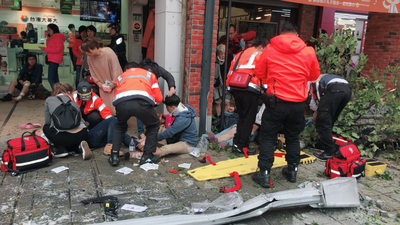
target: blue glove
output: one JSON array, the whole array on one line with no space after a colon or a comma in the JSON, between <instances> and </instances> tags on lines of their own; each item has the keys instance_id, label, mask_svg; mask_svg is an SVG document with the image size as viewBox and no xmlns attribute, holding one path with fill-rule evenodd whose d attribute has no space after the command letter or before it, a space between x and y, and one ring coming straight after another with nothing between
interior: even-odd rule
<instances>
[{"instance_id":1,"label":"blue glove","mask_svg":"<svg viewBox=\"0 0 400 225\"><path fill-rule=\"evenodd\" d=\"M306 123L307 128L308 127L313 125L314 121L311 119L309 119Z\"/></svg>"},{"instance_id":2,"label":"blue glove","mask_svg":"<svg viewBox=\"0 0 400 225\"><path fill-rule=\"evenodd\" d=\"M240 42L240 46L244 51L245 47L245 44L243 40L241 38Z\"/></svg>"}]
</instances>

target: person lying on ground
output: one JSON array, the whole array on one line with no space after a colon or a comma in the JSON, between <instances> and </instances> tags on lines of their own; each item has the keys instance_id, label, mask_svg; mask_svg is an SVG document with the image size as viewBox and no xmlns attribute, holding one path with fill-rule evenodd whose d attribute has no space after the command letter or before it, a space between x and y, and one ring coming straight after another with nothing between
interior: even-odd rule
<instances>
[{"instance_id":1,"label":"person lying on ground","mask_svg":"<svg viewBox=\"0 0 400 225\"><path fill-rule=\"evenodd\" d=\"M82 81L77 85L77 90L72 93L72 98L78 105L85 121L89 123L88 128L89 129L88 136L88 143L90 148L97 148L104 147L104 155L110 155L111 153L113 136L115 124L117 121L116 117L112 116L111 110L106 106L102 99L91 90L91 86L87 81ZM135 146L139 143L131 137L125 133L123 143L125 146L129 146L132 140ZM119 155L123 156L122 150Z\"/></svg>"},{"instance_id":2,"label":"person lying on ground","mask_svg":"<svg viewBox=\"0 0 400 225\"><path fill-rule=\"evenodd\" d=\"M11 81L10 85L9 86L7 95L6 95L0 100L3 101L11 101L13 98L15 101L19 101L28 92L30 88L34 88L38 86L42 81L43 66L37 62L36 56L32 54L28 54L30 55L27 55L27 61L24 65L19 74L16 81ZM18 97L12 98L12 95L15 89L16 88L21 91Z\"/></svg>"},{"instance_id":3,"label":"person lying on ground","mask_svg":"<svg viewBox=\"0 0 400 225\"><path fill-rule=\"evenodd\" d=\"M86 141L88 137L88 132L84 121L81 117L80 110L78 104L71 99L70 91L73 88L68 84L54 83L52 96L47 98L45 102L45 124L43 127L43 132L50 142L54 144L54 146L58 148L54 156L57 157L64 157L68 156L68 152L73 152L77 154L82 154L83 160L89 159L91 155L91 151L87 142ZM69 118L79 118L74 120Z\"/></svg>"},{"instance_id":4,"label":"person lying on ground","mask_svg":"<svg viewBox=\"0 0 400 225\"><path fill-rule=\"evenodd\" d=\"M204 134L201 136L208 138L210 144L211 143L217 143L220 148L224 149L226 145L232 146L233 144L233 140L234 136L236 133L237 126L238 125L234 124L215 135L214 134L213 132L209 132L208 134ZM261 125L261 120L262 114L265 108L265 107L264 103L259 110L259 111L256 116L255 122L252 129L250 137L250 141L254 141L258 133L258 130ZM232 108L234 107L229 107Z\"/></svg>"}]
</instances>

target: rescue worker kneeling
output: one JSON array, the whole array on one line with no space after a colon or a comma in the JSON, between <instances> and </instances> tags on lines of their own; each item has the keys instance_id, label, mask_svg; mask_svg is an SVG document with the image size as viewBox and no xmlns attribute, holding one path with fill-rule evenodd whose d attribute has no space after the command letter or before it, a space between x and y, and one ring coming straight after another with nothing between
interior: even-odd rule
<instances>
[{"instance_id":1,"label":"rescue worker kneeling","mask_svg":"<svg viewBox=\"0 0 400 225\"><path fill-rule=\"evenodd\" d=\"M88 129L89 129L87 142L88 142L90 148L97 148L104 147L104 155L111 155L113 134L115 125L117 121L116 117L112 116L111 110L110 110L99 96L92 92L92 88L90 84L85 81L81 81L77 86L77 90L72 94L72 98L78 105L80 109L83 119L88 123ZM123 140L124 145L129 146L132 140L137 146L138 142L131 137L125 133ZM123 156L122 151L119 156Z\"/></svg>"},{"instance_id":2,"label":"rescue worker kneeling","mask_svg":"<svg viewBox=\"0 0 400 225\"><path fill-rule=\"evenodd\" d=\"M146 127L146 143L144 147L143 154L140 161L140 165L147 163L158 163L160 158L152 154L156 151L157 141L157 137L160 121L154 108L156 106L163 100L163 97L155 74L147 70L140 68L138 64L134 62L130 62L125 67L126 71L118 77L117 84L117 88L113 98L113 104L116 109L117 122L115 126L111 155L108 161L112 166L117 166L119 162L118 154L120 150L123 139L128 126L127 122L130 117L134 116L141 120Z\"/></svg>"},{"instance_id":3,"label":"rescue worker kneeling","mask_svg":"<svg viewBox=\"0 0 400 225\"><path fill-rule=\"evenodd\" d=\"M227 75L227 83L228 89L232 94L234 98L239 118L237 125L237 131L233 139L232 152L237 155L243 154L243 148L247 148L247 155L255 155L257 150L248 148L250 140L249 138L254 124L258 106L258 99L261 88L260 89L261 81L254 74L255 65L267 44L267 40L265 38L257 37L252 46L236 56L232 62L230 69ZM245 76L251 76L248 84L242 89L234 85L235 80L234 75L235 72L241 73Z\"/></svg>"},{"instance_id":4,"label":"rescue worker kneeling","mask_svg":"<svg viewBox=\"0 0 400 225\"><path fill-rule=\"evenodd\" d=\"M316 82L312 82L310 90L312 97L310 103L310 107L315 113L311 121L307 121L307 125L311 125L315 120L315 126L321 141L324 152L320 154L314 153L314 156L321 160L326 160L332 157L337 151L332 139L332 129L340 114L351 98L352 93L351 88L347 81L340 76L332 74L323 74L318 78ZM316 103L316 102L318 102L318 107Z\"/></svg>"}]
</instances>

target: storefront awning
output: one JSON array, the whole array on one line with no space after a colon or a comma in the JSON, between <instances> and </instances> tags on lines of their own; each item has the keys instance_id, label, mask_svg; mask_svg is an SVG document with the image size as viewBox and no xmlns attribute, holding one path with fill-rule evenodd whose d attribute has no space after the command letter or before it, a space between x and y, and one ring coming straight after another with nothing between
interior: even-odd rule
<instances>
[{"instance_id":1,"label":"storefront awning","mask_svg":"<svg viewBox=\"0 0 400 225\"><path fill-rule=\"evenodd\" d=\"M397 5L398 1L386 0L282 0L284 1L302 4L315 5L315 6L328 7L355 10L374 12L389 13L398 13L398 7L400 7L400 4Z\"/></svg>"}]
</instances>

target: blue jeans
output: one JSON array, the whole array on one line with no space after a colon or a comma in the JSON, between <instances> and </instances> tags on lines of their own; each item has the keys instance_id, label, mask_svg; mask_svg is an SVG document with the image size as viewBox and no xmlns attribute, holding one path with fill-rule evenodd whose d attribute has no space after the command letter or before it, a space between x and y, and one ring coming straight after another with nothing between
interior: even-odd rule
<instances>
[{"instance_id":1,"label":"blue jeans","mask_svg":"<svg viewBox=\"0 0 400 225\"><path fill-rule=\"evenodd\" d=\"M222 135L226 133L231 130L235 125L236 127L236 124L233 125L223 130L219 133L214 136L217 138ZM225 141L220 141L226 144L227 145L229 144L231 147L233 144L233 138L230 139ZM202 137L204 137L208 138L208 134L203 134Z\"/></svg>"},{"instance_id":2,"label":"blue jeans","mask_svg":"<svg viewBox=\"0 0 400 225\"><path fill-rule=\"evenodd\" d=\"M82 66L83 65L76 65L76 79L75 83L76 81L75 86L77 90L78 83L80 82L80 74Z\"/></svg>"},{"instance_id":3,"label":"blue jeans","mask_svg":"<svg viewBox=\"0 0 400 225\"><path fill-rule=\"evenodd\" d=\"M88 134L88 143L91 149L92 148L98 148L103 147L107 144L111 144L112 142L115 124L117 121L116 117L111 117L109 118L104 120L91 129ZM123 141L124 145L129 146L130 143L132 139L129 135L125 133L124 136ZM133 139L135 143L135 147L138 143L137 141Z\"/></svg>"},{"instance_id":4,"label":"blue jeans","mask_svg":"<svg viewBox=\"0 0 400 225\"><path fill-rule=\"evenodd\" d=\"M54 84L59 82L58 70L59 64L53 62L49 62L48 69L48 80L51 87L52 88L53 88Z\"/></svg>"},{"instance_id":5,"label":"blue jeans","mask_svg":"<svg viewBox=\"0 0 400 225\"><path fill-rule=\"evenodd\" d=\"M143 122L139 119L137 117L137 127L139 135L142 134L144 134L144 126Z\"/></svg>"}]
</instances>

